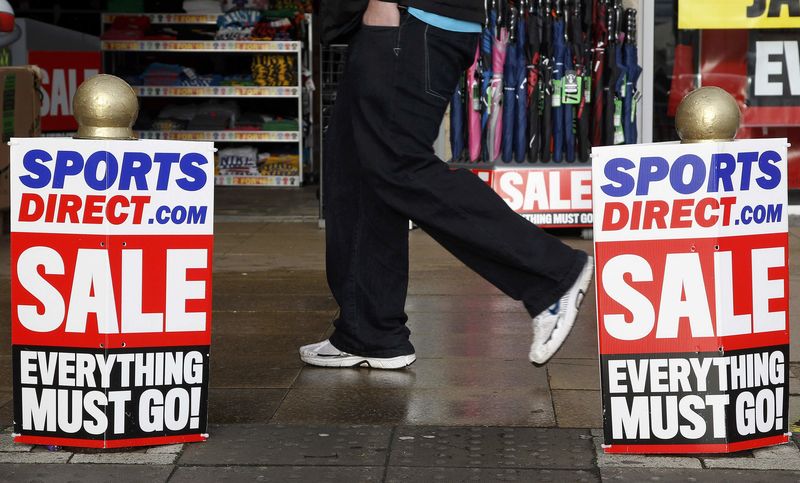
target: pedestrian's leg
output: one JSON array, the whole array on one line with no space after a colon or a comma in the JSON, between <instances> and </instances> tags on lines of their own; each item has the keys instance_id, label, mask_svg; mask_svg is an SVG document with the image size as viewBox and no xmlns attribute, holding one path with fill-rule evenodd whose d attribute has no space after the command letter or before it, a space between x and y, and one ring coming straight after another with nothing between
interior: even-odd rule
<instances>
[{"instance_id":1,"label":"pedestrian's leg","mask_svg":"<svg viewBox=\"0 0 800 483\"><path fill-rule=\"evenodd\" d=\"M477 40L477 35L449 32L432 27L411 17L402 30L397 49L379 50L380 43L374 37L365 51L364 69L359 76L359 96L354 108L353 117L357 151L365 172L365 180L385 203L429 230L451 251L511 296L523 301L530 313L535 316L556 301L574 283L585 264L586 255L567 246L513 212L501 198L469 171L451 168L435 156L432 147L451 92L455 89L460 73L469 65Z\"/></svg>"},{"instance_id":2,"label":"pedestrian's leg","mask_svg":"<svg viewBox=\"0 0 800 483\"><path fill-rule=\"evenodd\" d=\"M365 184L362 175L361 160L355 149L356 139L367 134L355 132L352 125L353 105L357 101L363 57L359 33L350 49L345 78L339 89L333 117L326 139L326 152L324 168L327 264L328 281L332 292L340 307L340 315L334 323L336 329L330 340L338 350L365 356L385 358L413 354L414 350L409 340L409 332L405 325L407 318L404 309L408 280L408 218L391 208ZM388 28L389 37L399 29Z\"/></svg>"}]
</instances>

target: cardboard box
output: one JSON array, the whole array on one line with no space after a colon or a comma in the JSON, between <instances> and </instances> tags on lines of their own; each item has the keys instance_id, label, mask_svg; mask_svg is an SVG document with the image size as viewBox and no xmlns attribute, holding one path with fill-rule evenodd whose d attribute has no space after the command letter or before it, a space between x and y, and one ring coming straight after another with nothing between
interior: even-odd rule
<instances>
[{"instance_id":1,"label":"cardboard box","mask_svg":"<svg viewBox=\"0 0 800 483\"><path fill-rule=\"evenodd\" d=\"M0 67L0 91L2 95L0 99L0 132L3 136L0 140L0 210L9 210L9 173L10 151L8 142L11 137L36 137L40 135L40 96L39 92L40 80L37 69L31 66L21 66L17 67Z\"/></svg>"}]
</instances>

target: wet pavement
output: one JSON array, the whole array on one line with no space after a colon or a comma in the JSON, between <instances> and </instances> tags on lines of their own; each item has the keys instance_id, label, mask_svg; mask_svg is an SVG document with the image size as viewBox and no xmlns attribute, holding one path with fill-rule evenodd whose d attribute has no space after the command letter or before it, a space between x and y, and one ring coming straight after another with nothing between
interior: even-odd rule
<instances>
[{"instance_id":1,"label":"wet pavement","mask_svg":"<svg viewBox=\"0 0 800 483\"><path fill-rule=\"evenodd\" d=\"M794 442L769 451L743 452L730 457L657 457L606 455L599 449L601 420L595 304L593 289L566 344L548 365L537 369L526 360L530 341L530 319L522 307L463 266L422 231L410 233L412 266L407 309L418 361L405 371L306 368L297 357L297 346L326 338L336 307L324 280L324 232L314 223L273 223L226 213L217 224L214 263L214 303L209 412L210 438L206 443L101 455L70 449L51 453L39 447L15 447L8 432L0 435L0 481L288 481L440 481L800 481L800 451ZM0 361L0 429L11 425L8 236L0 240L0 313ZM791 228L791 294L800 290L800 228ZM800 420L800 363L792 363L790 421ZM566 235L564 241L591 253L592 242ZM800 330L792 334L792 361L800 361ZM800 297L791 297L791 314L800 314Z\"/></svg>"}]
</instances>

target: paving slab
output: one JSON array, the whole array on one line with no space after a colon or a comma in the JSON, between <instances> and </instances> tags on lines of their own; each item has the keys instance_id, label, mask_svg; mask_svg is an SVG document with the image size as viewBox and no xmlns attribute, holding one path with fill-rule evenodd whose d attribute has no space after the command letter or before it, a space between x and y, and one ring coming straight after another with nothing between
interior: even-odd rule
<instances>
[{"instance_id":1,"label":"paving slab","mask_svg":"<svg viewBox=\"0 0 800 483\"><path fill-rule=\"evenodd\" d=\"M590 471L578 471L535 469L498 469L476 468L428 468L406 467L389 467L385 481L389 483L404 482L439 481L455 482L460 481L477 481L481 482L496 481L544 482L560 483L567 482L584 483L600 481L598 475Z\"/></svg>"},{"instance_id":2,"label":"paving slab","mask_svg":"<svg viewBox=\"0 0 800 483\"><path fill-rule=\"evenodd\" d=\"M276 293L262 293L258 295L237 292L214 279L214 295L213 306L216 311L230 311L234 310L243 311L330 311L336 310L337 306L332 296L328 294L313 294L291 295Z\"/></svg>"},{"instance_id":3,"label":"paving slab","mask_svg":"<svg viewBox=\"0 0 800 483\"><path fill-rule=\"evenodd\" d=\"M13 400L9 401L0 407L0 427L8 426L13 424L14 417L13 410Z\"/></svg>"},{"instance_id":4,"label":"paving slab","mask_svg":"<svg viewBox=\"0 0 800 483\"><path fill-rule=\"evenodd\" d=\"M214 311L212 315L212 333L273 334L309 334L309 336L317 337L322 335L331 325L336 310L312 311L250 311L234 310L232 311Z\"/></svg>"},{"instance_id":5,"label":"paving slab","mask_svg":"<svg viewBox=\"0 0 800 483\"><path fill-rule=\"evenodd\" d=\"M58 451L54 452L44 451L41 452L33 451L27 452L12 452L0 453L0 463L27 464L56 464L67 463L73 454L66 451Z\"/></svg>"},{"instance_id":6,"label":"paving slab","mask_svg":"<svg viewBox=\"0 0 800 483\"><path fill-rule=\"evenodd\" d=\"M412 332L411 341L415 348L418 357L431 358L449 358L454 357L463 358L470 357L478 359L490 359L515 360L529 364L528 357L531 341L531 331L521 334L495 334L489 337L481 337L476 334L468 334L453 332L440 334L428 333L419 335Z\"/></svg>"},{"instance_id":7,"label":"paving slab","mask_svg":"<svg viewBox=\"0 0 800 483\"><path fill-rule=\"evenodd\" d=\"M28 452L32 450L34 446L25 444L14 443L13 438L12 432L11 428L9 428L0 433L0 452Z\"/></svg>"},{"instance_id":8,"label":"paving slab","mask_svg":"<svg viewBox=\"0 0 800 483\"><path fill-rule=\"evenodd\" d=\"M357 389L366 388L399 388L434 389L446 387L457 388L474 388L517 389L521 387L544 390L548 389L547 373L545 369L535 367L525 359L502 360L473 357L450 357L441 359L419 358L413 365L402 371L387 371L358 368L346 370L306 366L302 371L292 387L297 388L327 388L339 386Z\"/></svg>"},{"instance_id":9,"label":"paving slab","mask_svg":"<svg viewBox=\"0 0 800 483\"><path fill-rule=\"evenodd\" d=\"M135 451L129 452L91 453L75 453L70 460L70 464L106 464L129 465L169 465L174 463L177 459L178 455L174 453L151 453Z\"/></svg>"},{"instance_id":10,"label":"paving slab","mask_svg":"<svg viewBox=\"0 0 800 483\"><path fill-rule=\"evenodd\" d=\"M382 482L384 467L301 466L213 467L189 467L179 467L171 478L169 483L204 483L256 481L263 482L273 482L300 481L308 482L323 481L362 482Z\"/></svg>"},{"instance_id":11,"label":"paving slab","mask_svg":"<svg viewBox=\"0 0 800 483\"><path fill-rule=\"evenodd\" d=\"M269 422L287 393L288 389L235 388L234 388L209 388L209 406L208 413L209 423L214 424L247 423L264 423Z\"/></svg>"},{"instance_id":12,"label":"paving slab","mask_svg":"<svg viewBox=\"0 0 800 483\"><path fill-rule=\"evenodd\" d=\"M316 330L312 335L299 332L285 334L263 333L243 333L232 331L222 331L214 333L212 329L212 347L215 351L215 355L224 356L230 353L241 352L244 347L252 351L251 356L256 356L261 352L276 352L289 353L296 355L299 347L316 340ZM259 350L251 350L258 347Z\"/></svg>"},{"instance_id":13,"label":"paving slab","mask_svg":"<svg viewBox=\"0 0 800 483\"><path fill-rule=\"evenodd\" d=\"M485 468L590 469L594 468L593 462L594 454L589 431L539 428L457 427L401 427L396 430L392 444L389 466Z\"/></svg>"},{"instance_id":14,"label":"paving slab","mask_svg":"<svg viewBox=\"0 0 800 483\"><path fill-rule=\"evenodd\" d=\"M648 482L671 483L699 482L706 483L726 483L737 482L760 483L795 483L800 480L800 472L765 471L725 470L691 469L670 469L642 468L638 469L626 468L601 468L600 471L603 482L624 482L637 483Z\"/></svg>"},{"instance_id":15,"label":"paving slab","mask_svg":"<svg viewBox=\"0 0 800 483\"><path fill-rule=\"evenodd\" d=\"M561 358L550 361L546 366L549 378L550 389L559 390L564 389L583 390L601 390L599 367L598 361L590 359L572 359Z\"/></svg>"},{"instance_id":16,"label":"paving slab","mask_svg":"<svg viewBox=\"0 0 800 483\"><path fill-rule=\"evenodd\" d=\"M800 451L794 442L790 442L786 444L753 450L742 454L719 456L710 456L702 458L705 466L709 468L723 468L757 470L785 470L800 471Z\"/></svg>"},{"instance_id":17,"label":"paving slab","mask_svg":"<svg viewBox=\"0 0 800 483\"><path fill-rule=\"evenodd\" d=\"M525 388L511 389L453 388L444 387L437 389L361 389L355 391L345 385L324 390L314 389L291 389L273 418L274 422L290 424L426 424L520 426L549 427L555 424L549 391Z\"/></svg>"},{"instance_id":18,"label":"paving slab","mask_svg":"<svg viewBox=\"0 0 800 483\"><path fill-rule=\"evenodd\" d=\"M551 395L555 409L556 420L558 427L569 428L597 428L602 426L602 396L601 391L593 390L552 390Z\"/></svg>"},{"instance_id":19,"label":"paving slab","mask_svg":"<svg viewBox=\"0 0 800 483\"><path fill-rule=\"evenodd\" d=\"M310 426L288 426L257 424L212 426L209 432L211 436L205 443L188 445L178 461L182 465L233 465L352 466L379 466L385 463L391 431L389 427L362 426L352 427Z\"/></svg>"},{"instance_id":20,"label":"paving slab","mask_svg":"<svg viewBox=\"0 0 800 483\"><path fill-rule=\"evenodd\" d=\"M291 295L314 295L325 294L329 292L326 276L324 270L317 270L276 269L263 271L223 272L214 277L215 286L220 282L226 291L257 296L264 294L277 293Z\"/></svg>"},{"instance_id":21,"label":"paving slab","mask_svg":"<svg viewBox=\"0 0 800 483\"><path fill-rule=\"evenodd\" d=\"M524 317L527 313L521 302L516 301L505 295L473 295L411 295L407 297L405 308L406 312L451 312L460 313L477 311L482 312L510 312L519 313Z\"/></svg>"},{"instance_id":22,"label":"paving slab","mask_svg":"<svg viewBox=\"0 0 800 483\"><path fill-rule=\"evenodd\" d=\"M791 395L793 396L789 396L789 424L791 425L796 423L800 425L800 396L796 395Z\"/></svg>"},{"instance_id":23,"label":"paving slab","mask_svg":"<svg viewBox=\"0 0 800 483\"><path fill-rule=\"evenodd\" d=\"M210 387L217 388L225 387L242 388L289 388L304 365L295 349L284 348L283 352L271 352L249 346L237 347L229 347L226 351L212 346L211 350Z\"/></svg>"},{"instance_id":24,"label":"paving slab","mask_svg":"<svg viewBox=\"0 0 800 483\"><path fill-rule=\"evenodd\" d=\"M589 359L597 362L599 358L598 346L596 314L594 307L594 302L591 302L587 299L582 306L575 324L570 334L560 349L553 357L552 361L557 361L563 359ZM589 293L593 294L594 292L591 288Z\"/></svg>"},{"instance_id":25,"label":"paving slab","mask_svg":"<svg viewBox=\"0 0 800 483\"><path fill-rule=\"evenodd\" d=\"M438 267L434 264L422 262L415 257L414 266L422 266L422 269L410 270L410 281L408 289L408 293L412 295L485 295L489 294L502 295L501 291L455 259L445 266Z\"/></svg>"},{"instance_id":26,"label":"paving slab","mask_svg":"<svg viewBox=\"0 0 800 483\"><path fill-rule=\"evenodd\" d=\"M171 445L163 445L150 447L146 449L146 454L178 454L182 451L186 444L173 444Z\"/></svg>"},{"instance_id":27,"label":"paving slab","mask_svg":"<svg viewBox=\"0 0 800 483\"><path fill-rule=\"evenodd\" d=\"M479 311L475 312L413 312L408 314L409 318L407 325L414 336L433 334L469 334L479 338L492 337L496 335L516 335L530 339L532 335L531 320L527 315L519 312L496 312Z\"/></svg>"},{"instance_id":28,"label":"paving slab","mask_svg":"<svg viewBox=\"0 0 800 483\"><path fill-rule=\"evenodd\" d=\"M792 362L789 366L790 369L789 374L789 393L792 395L800 395L800 363Z\"/></svg>"},{"instance_id":29,"label":"paving slab","mask_svg":"<svg viewBox=\"0 0 800 483\"><path fill-rule=\"evenodd\" d=\"M416 391L400 389L374 389L366 390L360 387L357 391L345 386L325 389L314 388L291 389L271 420L276 423L297 425L302 424L382 424L389 425L400 424L406 420L412 395Z\"/></svg>"},{"instance_id":30,"label":"paving slab","mask_svg":"<svg viewBox=\"0 0 800 483\"><path fill-rule=\"evenodd\" d=\"M13 379L12 376L12 355L0 355L0 390L3 390L5 392L12 390ZM10 350L10 344L9 346L9 352Z\"/></svg>"},{"instance_id":31,"label":"paving slab","mask_svg":"<svg viewBox=\"0 0 800 483\"><path fill-rule=\"evenodd\" d=\"M8 482L19 483L23 482L60 483L70 482L93 483L105 482L124 483L149 483L166 482L173 470L173 466L90 465L86 464L64 465L58 465L0 464L0 482Z\"/></svg>"}]
</instances>

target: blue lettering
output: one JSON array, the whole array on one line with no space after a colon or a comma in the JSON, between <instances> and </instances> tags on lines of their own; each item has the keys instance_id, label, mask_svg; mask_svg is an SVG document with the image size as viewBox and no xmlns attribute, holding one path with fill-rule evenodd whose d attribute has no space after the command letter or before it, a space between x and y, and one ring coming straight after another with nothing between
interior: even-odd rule
<instances>
[{"instance_id":1,"label":"blue lettering","mask_svg":"<svg viewBox=\"0 0 800 483\"><path fill-rule=\"evenodd\" d=\"M674 190L682 194L692 194L698 191L702 187L705 182L706 176L706 168L705 164L701 158L692 154L685 154L676 159L670 171L670 182ZM692 167L691 179L687 182L684 182L685 172L688 166Z\"/></svg>"},{"instance_id":2,"label":"blue lettering","mask_svg":"<svg viewBox=\"0 0 800 483\"><path fill-rule=\"evenodd\" d=\"M752 168L752 164L759 160L759 154L756 152L742 152L738 154L737 161L742 164L742 172L740 189L745 190L749 190Z\"/></svg>"},{"instance_id":3,"label":"blue lettering","mask_svg":"<svg viewBox=\"0 0 800 483\"><path fill-rule=\"evenodd\" d=\"M50 171L44 163L52 160L52 157L45 150L34 149L24 154L23 161L23 168L34 176L29 175L21 176L20 180L26 187L34 189L42 188L48 185L50 181L51 175Z\"/></svg>"},{"instance_id":4,"label":"blue lettering","mask_svg":"<svg viewBox=\"0 0 800 483\"><path fill-rule=\"evenodd\" d=\"M80 174L83 169L84 161L82 157L78 152L72 151L58 151L55 162L55 167L53 177L53 189L60 189L64 187L65 177Z\"/></svg>"},{"instance_id":5,"label":"blue lettering","mask_svg":"<svg viewBox=\"0 0 800 483\"><path fill-rule=\"evenodd\" d=\"M156 211L155 218L158 223L163 225L164 224L169 223L170 219L169 214L170 216L170 208L167 206L159 206Z\"/></svg>"},{"instance_id":6,"label":"blue lettering","mask_svg":"<svg viewBox=\"0 0 800 483\"><path fill-rule=\"evenodd\" d=\"M207 179L206 172L200 167L208 163L207 159L199 153L188 153L181 158L180 163L180 169L186 177L178 179L176 182L179 187L187 191L196 191L205 186Z\"/></svg>"},{"instance_id":7,"label":"blue lettering","mask_svg":"<svg viewBox=\"0 0 800 483\"><path fill-rule=\"evenodd\" d=\"M172 165L179 162L180 156L178 153L156 153L153 158L153 162L159 164L159 169L156 189L161 191L168 189Z\"/></svg>"},{"instance_id":8,"label":"blue lettering","mask_svg":"<svg viewBox=\"0 0 800 483\"><path fill-rule=\"evenodd\" d=\"M781 175L780 168L774 164L783 160L778 153L772 150L763 152L759 159L759 168L764 175L756 179L756 183L763 189L769 190L778 186L781 180Z\"/></svg>"},{"instance_id":9,"label":"blue lettering","mask_svg":"<svg viewBox=\"0 0 800 483\"><path fill-rule=\"evenodd\" d=\"M722 181L723 190L727 192L733 191L733 184L732 177L736 168L736 160L733 155L726 153L716 153L712 155L711 164L711 172L709 176L708 193L715 193L719 191L719 185Z\"/></svg>"},{"instance_id":10,"label":"blue lettering","mask_svg":"<svg viewBox=\"0 0 800 483\"><path fill-rule=\"evenodd\" d=\"M115 183L119 169L116 158L109 152L105 151L98 151L89 156L86 162L84 172L84 178L88 186L94 190L99 191L106 190ZM99 167L101 162L105 164L104 174L102 178L98 178Z\"/></svg>"},{"instance_id":11,"label":"blue lettering","mask_svg":"<svg viewBox=\"0 0 800 483\"><path fill-rule=\"evenodd\" d=\"M123 156L119 182L119 190L129 190L131 185L131 181L134 181L135 189L140 190L147 190L147 183L146 176L150 171L152 167L152 161L147 154L138 152L126 152Z\"/></svg>"},{"instance_id":12,"label":"blue lettering","mask_svg":"<svg viewBox=\"0 0 800 483\"><path fill-rule=\"evenodd\" d=\"M625 158L614 158L607 163L604 168L604 174L606 178L613 182L599 187L606 195L614 197L620 197L628 195L633 189L635 185L634 179L627 171L635 167L634 163L630 160Z\"/></svg>"},{"instance_id":13,"label":"blue lettering","mask_svg":"<svg viewBox=\"0 0 800 483\"><path fill-rule=\"evenodd\" d=\"M661 157L643 157L641 160L637 184L636 195L647 195L649 192L649 186L652 182L666 179L669 172L669 166L666 160Z\"/></svg>"}]
</instances>

